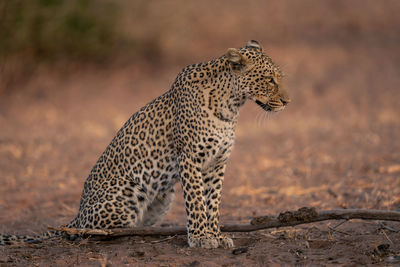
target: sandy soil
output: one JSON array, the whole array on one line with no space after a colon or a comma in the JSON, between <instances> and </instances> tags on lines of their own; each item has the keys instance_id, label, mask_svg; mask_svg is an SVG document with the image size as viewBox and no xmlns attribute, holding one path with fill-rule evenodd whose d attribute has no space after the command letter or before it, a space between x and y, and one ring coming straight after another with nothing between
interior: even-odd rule
<instances>
[{"instance_id":1,"label":"sandy soil","mask_svg":"<svg viewBox=\"0 0 400 267\"><path fill-rule=\"evenodd\" d=\"M398 34L388 39L382 37L372 38L368 29L358 28L349 22L344 35L306 42L264 43L265 50L282 68L286 74L286 84L293 101L282 113L268 116L253 103L247 103L241 112L235 147L228 166L223 192L221 212L221 222L247 222L255 216L272 214L307 206L319 209L351 208L400 210L400 104L400 50ZM61 74L55 71L38 69L30 79L15 90L8 90L0 94L0 232L24 234L40 233L50 226L62 225L72 219L77 211L83 183L91 168L116 132L130 115L155 97L167 90L181 68L197 59L207 60L222 54L232 45L220 40L216 47L206 47L207 52L191 53L201 50L194 46L179 62L167 59L157 68L137 63L111 68L84 68ZM377 221L328 221L289 228L265 230L251 233L236 233L232 235L237 247L248 247L247 251L237 255L225 249L208 250L188 248L184 236L149 238L131 237L99 242L87 240L76 242L54 240L30 247L0 247L0 264L6 266L118 266L126 264L133 266L217 266L316 265L341 265L350 266L380 263L387 265L400 265L400 223L388 222L383 226ZM163 224L169 225L184 225L185 217L180 187L177 186L177 199ZM361 42L352 37L353 31L366 33ZM383 27L384 33L391 30ZM360 20L366 23L374 20Z\"/></svg>"}]
</instances>

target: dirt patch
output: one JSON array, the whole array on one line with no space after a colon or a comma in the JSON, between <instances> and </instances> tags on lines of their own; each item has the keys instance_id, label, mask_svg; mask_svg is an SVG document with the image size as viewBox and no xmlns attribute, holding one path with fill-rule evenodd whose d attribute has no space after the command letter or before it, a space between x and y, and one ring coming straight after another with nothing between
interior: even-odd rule
<instances>
[{"instance_id":1,"label":"dirt patch","mask_svg":"<svg viewBox=\"0 0 400 267\"><path fill-rule=\"evenodd\" d=\"M301 208L297 211L286 211L282 213L279 214L278 219L281 222L288 222L297 221L302 222L300 221L305 221L308 219L314 218L317 216L317 212L315 208L312 208L304 207L302 208Z\"/></svg>"},{"instance_id":2,"label":"dirt patch","mask_svg":"<svg viewBox=\"0 0 400 267\"><path fill-rule=\"evenodd\" d=\"M142 238L128 237L99 242L85 240L78 242L69 242L59 239L28 247L15 247L2 249L1 263L24 266L29 265L98 265L119 266L125 264L137 266L205 266L257 265L284 264L347 264L351 263L361 265L375 263L398 264L400 259L398 253L400 246L392 241L400 239L400 233L391 233L385 230L390 237L389 241L379 228L376 223L354 222L349 222L332 231L323 223L307 225L307 227L262 231L255 233L240 233L232 235L237 248L230 250L221 249L209 250L188 248L185 236L175 236L168 238L156 238L152 237ZM389 225L396 227L393 223Z\"/></svg>"}]
</instances>

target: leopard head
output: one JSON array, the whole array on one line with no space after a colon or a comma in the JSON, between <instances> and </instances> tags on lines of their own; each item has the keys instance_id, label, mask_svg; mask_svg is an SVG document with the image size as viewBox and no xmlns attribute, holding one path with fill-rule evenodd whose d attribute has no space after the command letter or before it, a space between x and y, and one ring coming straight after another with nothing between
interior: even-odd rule
<instances>
[{"instance_id":1,"label":"leopard head","mask_svg":"<svg viewBox=\"0 0 400 267\"><path fill-rule=\"evenodd\" d=\"M290 102L289 96L285 89L283 82L283 75L280 69L264 52L262 46L256 41L250 40L244 48L237 49L233 48L229 48L226 53L226 57L230 68L234 75L238 77L240 87L247 98L252 100L266 111L277 112L283 110L286 105Z\"/></svg>"}]
</instances>

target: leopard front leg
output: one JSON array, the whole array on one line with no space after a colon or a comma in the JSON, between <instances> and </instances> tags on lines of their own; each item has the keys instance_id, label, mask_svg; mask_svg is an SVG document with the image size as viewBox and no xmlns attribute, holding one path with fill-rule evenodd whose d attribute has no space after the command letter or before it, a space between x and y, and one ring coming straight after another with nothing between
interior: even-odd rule
<instances>
[{"instance_id":1,"label":"leopard front leg","mask_svg":"<svg viewBox=\"0 0 400 267\"><path fill-rule=\"evenodd\" d=\"M217 248L219 245L218 239L209 233L208 229L207 216L204 195L203 181L200 166L184 154L181 154L178 159L179 161L180 176L184 198L187 217L187 225L188 243L190 247L213 248Z\"/></svg>"},{"instance_id":2,"label":"leopard front leg","mask_svg":"<svg viewBox=\"0 0 400 267\"><path fill-rule=\"evenodd\" d=\"M235 246L232 239L221 233L219 225L219 208L221 200L221 194L225 171L226 165L225 163L221 163L208 172L203 174L204 186L204 194L206 203L207 213L207 220L208 230L211 235L217 238L219 245L225 248L231 248Z\"/></svg>"}]
</instances>

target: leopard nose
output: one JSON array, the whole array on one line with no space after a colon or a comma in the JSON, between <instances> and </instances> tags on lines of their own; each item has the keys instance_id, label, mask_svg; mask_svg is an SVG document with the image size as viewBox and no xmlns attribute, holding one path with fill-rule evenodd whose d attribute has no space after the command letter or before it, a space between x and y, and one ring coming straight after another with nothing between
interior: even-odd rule
<instances>
[{"instance_id":1,"label":"leopard nose","mask_svg":"<svg viewBox=\"0 0 400 267\"><path fill-rule=\"evenodd\" d=\"M290 99L284 99L282 98L280 99L283 105L286 106L289 102L290 104Z\"/></svg>"}]
</instances>

